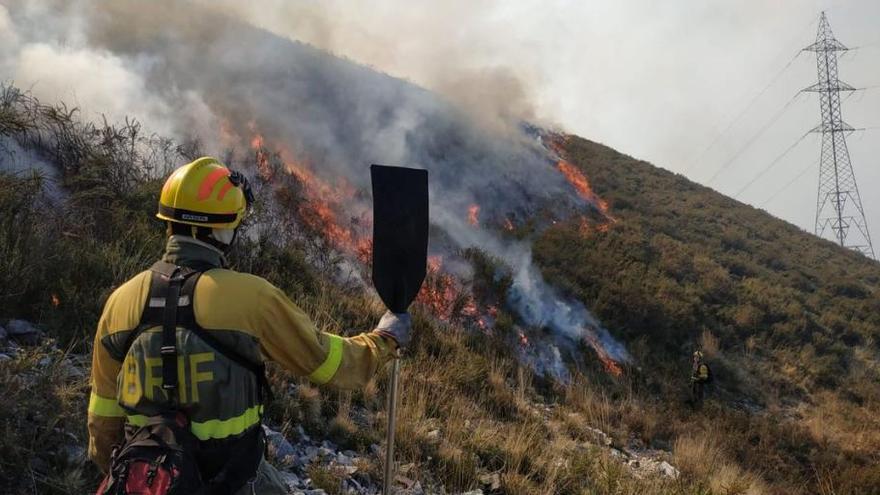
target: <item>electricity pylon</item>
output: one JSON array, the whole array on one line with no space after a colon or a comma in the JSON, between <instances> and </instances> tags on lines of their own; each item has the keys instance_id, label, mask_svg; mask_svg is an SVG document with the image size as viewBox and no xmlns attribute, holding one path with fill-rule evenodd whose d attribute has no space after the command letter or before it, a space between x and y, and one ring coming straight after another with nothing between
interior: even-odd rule
<instances>
[{"instance_id":1,"label":"electricity pylon","mask_svg":"<svg viewBox=\"0 0 880 495\"><path fill-rule=\"evenodd\" d=\"M875 259L873 248L845 138L855 129L842 120L840 96L841 91L855 91L855 88L838 79L838 53L849 49L834 37L824 11L820 18L816 42L803 49L817 53L818 82L803 91L819 93L822 123L811 131L822 134L822 142L815 228L815 234L820 237L830 230L835 239L841 246L853 249Z\"/></svg>"}]
</instances>

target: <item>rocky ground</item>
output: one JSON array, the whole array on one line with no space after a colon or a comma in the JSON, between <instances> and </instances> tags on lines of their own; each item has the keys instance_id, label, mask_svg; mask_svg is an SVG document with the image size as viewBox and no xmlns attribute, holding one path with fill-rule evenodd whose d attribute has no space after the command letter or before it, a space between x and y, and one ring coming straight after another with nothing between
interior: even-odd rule
<instances>
[{"instance_id":1,"label":"rocky ground","mask_svg":"<svg viewBox=\"0 0 880 495\"><path fill-rule=\"evenodd\" d=\"M278 467L292 494L304 495L364 494L369 495L381 493L382 480L373 473L380 472L384 453L380 445L374 443L365 453L342 449L329 440L311 437L300 425L288 437L269 426L264 426L268 445L268 460ZM601 448L627 468L631 475L638 478L662 477L677 478L680 472L669 462L671 455L668 451L647 448L636 439L631 439L626 446L617 445L607 433L592 427L586 427L582 449L585 455ZM10 363L35 346L52 347L52 343L40 328L24 320L9 320L0 327L0 367ZM441 483L417 478L418 467L413 464L400 465L395 481L396 493L401 495L448 494ZM70 380L84 380L87 376L90 356L68 353L49 353L36 364L38 368L60 365ZM70 434L70 443L62 449L64 457L73 465L86 463L85 441ZM477 495L497 493L501 485L500 475L496 473L485 473L478 477L482 488L457 494L462 495ZM533 404L532 412L552 424L556 410L553 405ZM443 433L438 430L431 433L439 436ZM53 358L62 362L52 362Z\"/></svg>"}]
</instances>

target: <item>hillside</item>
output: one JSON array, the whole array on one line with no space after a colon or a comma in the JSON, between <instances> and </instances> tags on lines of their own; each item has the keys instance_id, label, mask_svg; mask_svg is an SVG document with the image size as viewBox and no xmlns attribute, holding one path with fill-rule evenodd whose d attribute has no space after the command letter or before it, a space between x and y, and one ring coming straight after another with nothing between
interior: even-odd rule
<instances>
[{"instance_id":1,"label":"hillside","mask_svg":"<svg viewBox=\"0 0 880 495\"><path fill-rule=\"evenodd\" d=\"M583 169L596 193L607 200L617 221L607 232L585 232L575 223L551 228L535 243L535 257L549 280L582 298L601 320L624 336L640 367L636 379L649 416L658 420L643 426L646 439L674 442L693 434L728 451L742 466L760 475L778 493L868 493L880 486L877 468L878 424L878 340L880 329L880 264L811 235L764 212L742 204L679 176L586 140L572 136L565 141L566 157ZM687 356L699 346L711 354L717 378L714 409L696 415L678 409L686 383Z\"/></svg>"},{"instance_id":2,"label":"hillside","mask_svg":"<svg viewBox=\"0 0 880 495\"><path fill-rule=\"evenodd\" d=\"M880 486L878 409L880 404L878 264L670 173L581 138L556 136L528 127L521 136L497 136L468 122L461 113L407 85L405 95L403 104L382 92L363 96L356 126L337 115L326 118L333 137L308 145L288 137L319 130L280 111L267 120L236 120L222 158L254 177L260 202L230 260L236 269L257 274L279 286L323 327L343 334L371 327L382 311L358 273L364 229L365 181L353 159L377 148L367 125L381 115L396 132L396 102L419 114L424 122L401 131L399 160L429 167L441 193L431 239L436 263L415 313L418 332L404 364L399 447L408 493L455 493L483 488L488 493L868 494ZM0 90L0 323L0 385L7 398L0 407L0 490L4 493L85 493L96 484L97 472L82 459L90 346L103 302L115 287L150 264L162 252L162 227L152 216L162 178L176 166L208 151L196 137L156 136L136 123L94 125L60 102L43 103L9 85ZM271 377L279 398L269 409L267 422L303 452L329 445L357 456L356 466L301 460L287 471L332 494L355 481L369 494L382 470L376 448L384 433L384 376L365 391L348 393L320 390L275 368ZM270 97L274 75L259 73L261 45L314 62L319 74L340 84L311 115L322 115L365 87L399 83L339 61L326 64L316 51L247 30L245 67L230 72L263 83ZM699 409L687 403L691 353L697 345L706 351L718 379L706 403ZM214 88L209 101L237 101L229 116L250 115L238 88ZM551 308L574 309L577 341L562 335L566 324ZM313 73L306 64L298 77L307 82ZM296 116L296 103L276 102ZM535 146L535 134L550 145ZM585 177L564 178L576 169Z\"/></svg>"}]
</instances>

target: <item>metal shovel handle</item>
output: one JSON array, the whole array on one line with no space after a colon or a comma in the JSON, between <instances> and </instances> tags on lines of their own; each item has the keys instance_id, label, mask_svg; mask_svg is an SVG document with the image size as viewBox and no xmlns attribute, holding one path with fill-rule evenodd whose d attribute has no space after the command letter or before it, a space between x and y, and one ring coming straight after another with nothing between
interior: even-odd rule
<instances>
[{"instance_id":1,"label":"metal shovel handle","mask_svg":"<svg viewBox=\"0 0 880 495\"><path fill-rule=\"evenodd\" d=\"M391 379L387 401L388 421L386 439L386 452L383 491L383 495L391 495L393 492L393 488L395 472L394 465L394 445L396 425L396 410L398 394L398 387L400 368L400 358L396 356L393 360Z\"/></svg>"}]
</instances>

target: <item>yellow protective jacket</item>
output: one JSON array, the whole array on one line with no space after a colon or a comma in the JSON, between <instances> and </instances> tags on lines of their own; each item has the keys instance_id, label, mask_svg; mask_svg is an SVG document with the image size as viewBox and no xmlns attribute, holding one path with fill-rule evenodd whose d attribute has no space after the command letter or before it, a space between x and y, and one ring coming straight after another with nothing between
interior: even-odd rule
<instances>
[{"instance_id":1,"label":"yellow protective jacket","mask_svg":"<svg viewBox=\"0 0 880 495\"><path fill-rule=\"evenodd\" d=\"M217 267L204 272L197 284L192 303L196 322L225 346L258 363L267 358L300 376L307 376L313 382L348 389L363 387L380 368L393 357L395 346L393 342L372 332L346 338L318 330L307 315L280 290L260 277L220 268L221 254L211 246L186 236L170 236L164 260L183 266L193 263L207 263ZM123 439L123 423L142 424L146 417L157 413L166 400L162 386L161 327L148 329L135 339L128 352L123 348L127 338L138 325L150 290L151 271L144 271L115 290L108 299L98 324L93 351L90 400L88 409L89 457L106 472L112 447ZM178 400L190 418L192 431L200 440L211 441L235 438L260 425L262 414L258 379L251 372L217 352L191 332L179 327L177 333L179 387Z\"/></svg>"}]
</instances>

